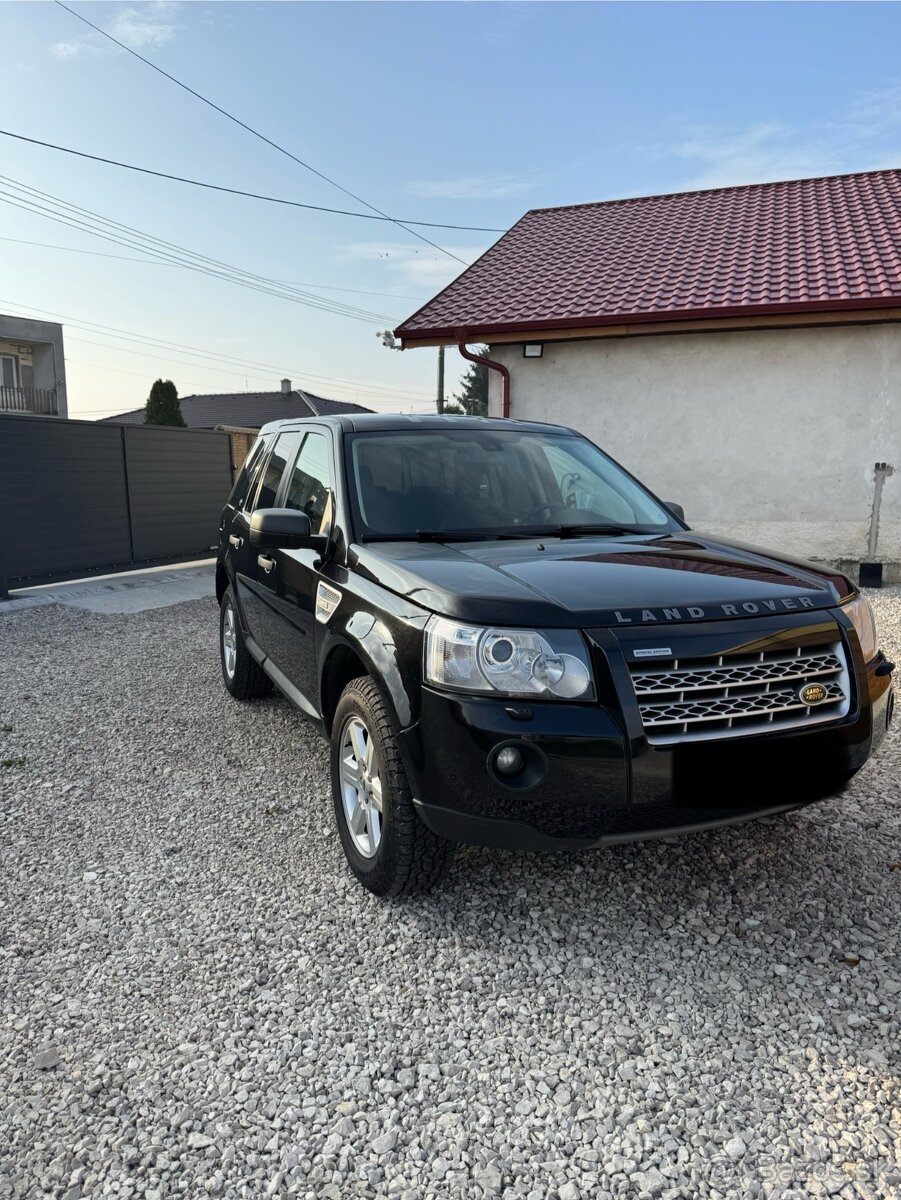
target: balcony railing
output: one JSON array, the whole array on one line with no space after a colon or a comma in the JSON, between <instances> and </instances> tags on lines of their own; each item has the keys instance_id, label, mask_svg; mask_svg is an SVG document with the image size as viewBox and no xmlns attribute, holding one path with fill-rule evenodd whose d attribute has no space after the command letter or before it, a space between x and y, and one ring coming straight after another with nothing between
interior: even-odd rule
<instances>
[{"instance_id":1,"label":"balcony railing","mask_svg":"<svg viewBox=\"0 0 901 1200\"><path fill-rule=\"evenodd\" d=\"M13 387L1 386L0 391L0 411L8 411L46 415L58 415L57 390L27 387Z\"/></svg>"}]
</instances>

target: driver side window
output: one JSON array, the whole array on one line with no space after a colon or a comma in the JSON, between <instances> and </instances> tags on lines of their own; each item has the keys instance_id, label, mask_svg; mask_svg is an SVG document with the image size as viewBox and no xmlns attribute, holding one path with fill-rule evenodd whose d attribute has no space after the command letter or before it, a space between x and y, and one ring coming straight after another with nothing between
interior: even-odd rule
<instances>
[{"instance_id":1,"label":"driver side window","mask_svg":"<svg viewBox=\"0 0 901 1200\"><path fill-rule=\"evenodd\" d=\"M271 508L274 507L283 475L288 464L295 454L300 444L302 435L297 432L286 432L279 435L265 469L252 510Z\"/></svg>"},{"instance_id":2,"label":"driver side window","mask_svg":"<svg viewBox=\"0 0 901 1200\"><path fill-rule=\"evenodd\" d=\"M313 533L326 533L332 521L331 474L329 466L328 443L324 435L310 432L306 437L289 478L284 503L285 507L305 512L309 518Z\"/></svg>"}]
</instances>

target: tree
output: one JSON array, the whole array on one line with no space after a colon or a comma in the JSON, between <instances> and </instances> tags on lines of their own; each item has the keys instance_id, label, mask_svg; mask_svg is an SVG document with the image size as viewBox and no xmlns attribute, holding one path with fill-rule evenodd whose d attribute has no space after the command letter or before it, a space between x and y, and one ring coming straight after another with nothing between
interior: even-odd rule
<instances>
[{"instance_id":1,"label":"tree","mask_svg":"<svg viewBox=\"0 0 901 1200\"><path fill-rule=\"evenodd\" d=\"M489 368L472 362L462 378L460 391L453 396L461 412L474 416L485 416L488 412L488 388ZM481 358L488 358L489 350L488 346L480 346L475 353ZM447 405L445 412L457 411L455 406Z\"/></svg>"},{"instance_id":2,"label":"tree","mask_svg":"<svg viewBox=\"0 0 901 1200\"><path fill-rule=\"evenodd\" d=\"M145 405L144 424L181 427L185 428L185 423L180 407L177 389L171 380L158 379L152 386L149 397Z\"/></svg>"}]
</instances>

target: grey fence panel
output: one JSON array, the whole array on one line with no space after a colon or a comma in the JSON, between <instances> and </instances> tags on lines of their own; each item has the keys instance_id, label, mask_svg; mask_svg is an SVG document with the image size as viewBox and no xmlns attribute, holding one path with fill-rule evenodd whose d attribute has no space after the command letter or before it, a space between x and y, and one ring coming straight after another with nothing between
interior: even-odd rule
<instances>
[{"instance_id":1,"label":"grey fence panel","mask_svg":"<svg viewBox=\"0 0 901 1200\"><path fill-rule=\"evenodd\" d=\"M230 441L227 434L156 427L124 427L127 472L135 559L140 560L174 556L205 555L217 544L219 519L232 485Z\"/></svg>"},{"instance_id":2,"label":"grey fence panel","mask_svg":"<svg viewBox=\"0 0 901 1200\"><path fill-rule=\"evenodd\" d=\"M3 539L5 567L10 581L130 563L132 556L124 464L119 427L45 418L6 416L0 418L0 535Z\"/></svg>"},{"instance_id":3,"label":"grey fence panel","mask_svg":"<svg viewBox=\"0 0 901 1200\"><path fill-rule=\"evenodd\" d=\"M228 434L156 427L104 425L83 421L0 414L0 597L4 595L5 576L11 586L145 563L206 555L217 542L219 517L232 485L231 446Z\"/></svg>"}]
</instances>

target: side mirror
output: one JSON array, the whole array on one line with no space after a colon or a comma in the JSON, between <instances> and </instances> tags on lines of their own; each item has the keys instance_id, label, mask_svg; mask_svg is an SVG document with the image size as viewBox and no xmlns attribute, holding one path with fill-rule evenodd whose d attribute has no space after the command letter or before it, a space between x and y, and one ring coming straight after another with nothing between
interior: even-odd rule
<instances>
[{"instance_id":1,"label":"side mirror","mask_svg":"<svg viewBox=\"0 0 901 1200\"><path fill-rule=\"evenodd\" d=\"M262 548L277 549L322 548L327 540L325 536L312 533L310 520L306 513L295 509L274 508L257 510L251 516L249 532L249 540L252 545Z\"/></svg>"},{"instance_id":2,"label":"side mirror","mask_svg":"<svg viewBox=\"0 0 901 1200\"><path fill-rule=\"evenodd\" d=\"M665 501L664 503L666 508L678 519L684 523L685 521L685 515L683 507L678 503L670 501Z\"/></svg>"}]
</instances>

